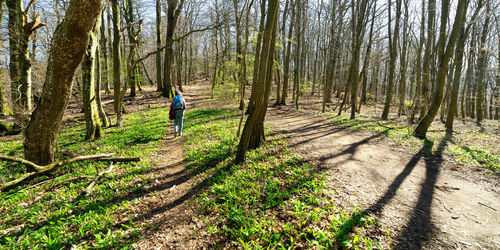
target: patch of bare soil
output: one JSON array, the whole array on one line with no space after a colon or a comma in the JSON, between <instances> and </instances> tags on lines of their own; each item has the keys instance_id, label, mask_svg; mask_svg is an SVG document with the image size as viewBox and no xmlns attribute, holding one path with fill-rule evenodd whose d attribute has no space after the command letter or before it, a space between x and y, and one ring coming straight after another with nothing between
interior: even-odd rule
<instances>
[{"instance_id":1,"label":"patch of bare soil","mask_svg":"<svg viewBox=\"0 0 500 250\"><path fill-rule=\"evenodd\" d=\"M424 147L414 154L412 149L397 144L379 134L364 132L356 132L333 124L323 117L285 107L273 107L268 110L266 118L276 132L286 135L292 148L307 159L330 172L329 186L344 208L352 209L358 204L387 228L393 241L382 245L389 244L396 249L477 248L500 249L500 197L498 176L486 176L482 173L464 172L457 169L452 161L441 153L449 140L440 141L437 152Z\"/></svg>"}]
</instances>

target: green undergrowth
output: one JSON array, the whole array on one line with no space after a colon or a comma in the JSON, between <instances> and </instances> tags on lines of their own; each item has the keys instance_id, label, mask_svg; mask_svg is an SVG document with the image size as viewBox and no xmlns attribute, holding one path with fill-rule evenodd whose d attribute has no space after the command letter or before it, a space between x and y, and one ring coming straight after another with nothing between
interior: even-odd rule
<instances>
[{"instance_id":1,"label":"green undergrowth","mask_svg":"<svg viewBox=\"0 0 500 250\"><path fill-rule=\"evenodd\" d=\"M434 123L427 134L427 139L420 139L413 136L413 131L415 127L393 121L383 121L375 120L358 115L358 118L351 120L349 114L344 114L340 116L330 114L331 120L341 126L347 127L353 130L366 130L381 133L391 139L400 144L409 146L413 148L414 152L418 152L422 147L434 144L432 152L436 151L440 141L446 138L446 134L444 126L440 123ZM500 174L500 155L493 149L497 147L494 142L490 143L487 141L494 136L478 131L468 130L456 133L450 138L443 153L451 157L457 162L467 166L481 166L487 168L494 174Z\"/></svg>"},{"instance_id":2,"label":"green undergrowth","mask_svg":"<svg viewBox=\"0 0 500 250\"><path fill-rule=\"evenodd\" d=\"M200 110L187 114L186 139L185 145L187 166L195 173L199 173L202 177L200 181L206 187L197 200L202 212L202 218L208 227L208 231L215 240L214 247L225 247L279 249L320 247L333 248L347 247L352 248L370 248L378 246L378 242L366 235L368 230L375 230L381 227L359 209L349 212L343 211L335 206L335 201L325 190L325 174L310 164L289 149L284 141L277 136L270 138L259 148L248 152L246 162L242 164L233 164L235 150L238 142L236 132L239 111L231 110Z\"/></svg>"},{"instance_id":3,"label":"green undergrowth","mask_svg":"<svg viewBox=\"0 0 500 250\"><path fill-rule=\"evenodd\" d=\"M130 209L144 192L144 187L148 182L148 172L153 160L149 156L159 148L160 140L166 132L167 109L152 109L146 112L130 114L125 117L124 126L106 129L104 138L93 142L84 141L85 128L83 124L67 127L60 132L59 147L62 151L69 151L76 155L86 155L102 153L113 153L117 156L142 157L139 163L116 163L113 171L100 181L89 195L82 195L81 191L86 189L94 176L110 167L110 163L85 161L66 165L50 175L36 178L29 183L0 194L0 249L7 248L46 248L50 249L71 248L131 248L130 243L141 237L138 226L125 218L134 216ZM0 161L0 177L4 180L10 180L25 171L23 167ZM22 141L8 141L0 145L0 154L22 157ZM31 185L48 180L37 186Z\"/></svg>"}]
</instances>

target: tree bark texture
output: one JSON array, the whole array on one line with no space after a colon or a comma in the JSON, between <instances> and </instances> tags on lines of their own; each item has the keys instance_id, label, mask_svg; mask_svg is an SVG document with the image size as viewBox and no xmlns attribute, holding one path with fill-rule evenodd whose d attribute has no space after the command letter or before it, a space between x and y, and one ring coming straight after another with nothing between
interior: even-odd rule
<instances>
[{"instance_id":1,"label":"tree bark texture","mask_svg":"<svg viewBox=\"0 0 500 250\"><path fill-rule=\"evenodd\" d=\"M102 124L99 115L95 91L96 79L96 61L100 59L96 57L98 46L98 38L101 21L99 16L95 22L95 25L89 37L89 43L81 66L82 70L82 91L83 107L85 115L86 129L86 133L85 140L92 140L100 138L102 134Z\"/></svg>"},{"instance_id":2,"label":"tree bark texture","mask_svg":"<svg viewBox=\"0 0 500 250\"><path fill-rule=\"evenodd\" d=\"M267 109L267 105L270 93L275 45L277 20L279 5L279 0L269 0L266 22L262 42L262 47L259 66L259 73L257 81L254 84L256 87L255 109L250 114L246 120L236 155L235 161L238 162L244 161L246 152L249 149L254 149L260 146L260 144L264 137L264 128L263 124Z\"/></svg>"},{"instance_id":3,"label":"tree bark texture","mask_svg":"<svg viewBox=\"0 0 500 250\"><path fill-rule=\"evenodd\" d=\"M31 115L31 119L26 129L24 144L25 158L28 160L40 165L45 165L54 161L57 147L57 141L59 129L63 115L69 100L72 84L76 69L82 61L88 45L89 36L92 29L97 18L101 12L105 0L71 0L64 20L57 28L53 36L51 50L49 55L46 76L41 97L40 103Z\"/></svg>"},{"instance_id":4,"label":"tree bark texture","mask_svg":"<svg viewBox=\"0 0 500 250\"><path fill-rule=\"evenodd\" d=\"M173 37L176 27L178 17L182 9L183 4L185 0L167 0L168 7L167 14L167 23L165 56L164 61L164 72L163 81L162 96L169 98L173 96L172 89L172 63L174 54L173 47Z\"/></svg>"},{"instance_id":5,"label":"tree bark texture","mask_svg":"<svg viewBox=\"0 0 500 250\"><path fill-rule=\"evenodd\" d=\"M123 100L122 96L121 69L120 44L120 11L118 3L118 0L111 0L112 17L113 29L112 52L113 68L113 84L114 110L116 114L116 124L118 127L121 126L122 120L122 110Z\"/></svg>"},{"instance_id":6,"label":"tree bark texture","mask_svg":"<svg viewBox=\"0 0 500 250\"><path fill-rule=\"evenodd\" d=\"M401 4L402 0L396 0L396 15L394 31L392 35L391 26L391 0L389 0L389 19L388 17L389 23L388 29L389 39L389 47L390 59L388 79L388 84L386 93L386 97L383 112L381 117L382 121L388 119L389 111L390 113L390 108L392 103L394 84L394 76L396 68L397 53L397 49L399 37L399 30L400 24L399 24L401 13Z\"/></svg>"}]
</instances>

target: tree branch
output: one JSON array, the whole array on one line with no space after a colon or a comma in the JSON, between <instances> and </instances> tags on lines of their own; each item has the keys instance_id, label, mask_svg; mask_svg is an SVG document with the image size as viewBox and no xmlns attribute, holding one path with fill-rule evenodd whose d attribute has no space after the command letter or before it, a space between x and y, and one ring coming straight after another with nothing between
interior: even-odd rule
<instances>
[{"instance_id":1,"label":"tree branch","mask_svg":"<svg viewBox=\"0 0 500 250\"><path fill-rule=\"evenodd\" d=\"M22 175L18 178L8 182L0 183L0 192L11 188L27 179L49 172L53 171L64 165L79 161L89 160L98 161L124 162L136 162L140 161L140 157L119 157L111 158L112 154L97 154L95 155L79 156L69 159L55 162L45 166L41 166L36 164L32 162L21 158L6 156L0 156L0 160L20 163L30 167L32 171Z\"/></svg>"}]
</instances>

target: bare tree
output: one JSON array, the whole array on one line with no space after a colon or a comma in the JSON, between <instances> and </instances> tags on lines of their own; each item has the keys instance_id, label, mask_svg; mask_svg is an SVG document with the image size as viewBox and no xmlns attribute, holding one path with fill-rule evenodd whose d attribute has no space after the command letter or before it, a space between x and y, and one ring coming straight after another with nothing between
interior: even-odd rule
<instances>
[{"instance_id":1,"label":"bare tree","mask_svg":"<svg viewBox=\"0 0 500 250\"><path fill-rule=\"evenodd\" d=\"M460 29L464 24L463 12L467 11L468 1L464 0L459 0L453 27L446 45L446 28L449 12L449 0L442 0L441 17L441 23L438 44L438 53L439 65L436 82L436 85L431 105L426 114L415 129L414 134L418 137L425 137L427 132L439 109L443 96L443 92L445 80L447 74L448 64L452 54Z\"/></svg>"}]
</instances>

